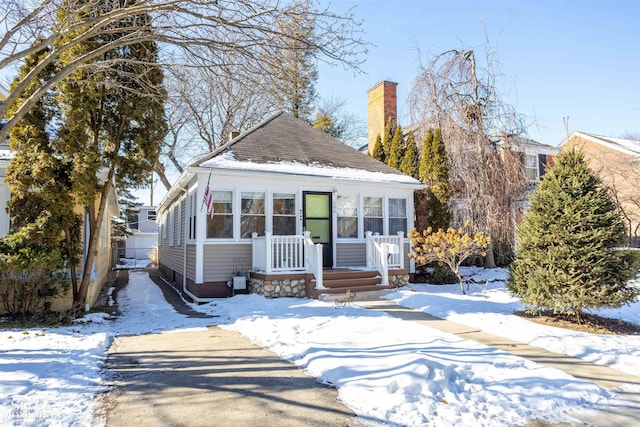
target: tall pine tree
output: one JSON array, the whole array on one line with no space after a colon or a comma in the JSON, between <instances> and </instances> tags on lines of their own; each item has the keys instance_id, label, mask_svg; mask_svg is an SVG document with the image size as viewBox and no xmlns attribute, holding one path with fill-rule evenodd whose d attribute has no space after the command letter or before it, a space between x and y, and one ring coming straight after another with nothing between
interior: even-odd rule
<instances>
[{"instance_id":1,"label":"tall pine tree","mask_svg":"<svg viewBox=\"0 0 640 427\"><path fill-rule=\"evenodd\" d=\"M428 176L431 176L431 172L429 168L431 167L431 163L429 161L432 155L433 136L433 130L429 128L425 137L423 141L422 152L419 168L419 177L420 181L426 184L428 180Z\"/></svg>"},{"instance_id":2,"label":"tall pine tree","mask_svg":"<svg viewBox=\"0 0 640 427\"><path fill-rule=\"evenodd\" d=\"M517 228L516 243L517 256L511 266L511 277L507 287L520 298L530 312L548 311L579 316L587 309L606 307L617 307L634 301L640 293L640 289L628 281L634 277L637 269L631 253L617 250L623 243L625 235L625 227L612 198L599 177L590 171L581 152L567 151L558 156L555 166L546 173L530 200L531 205L521 225Z\"/></svg>"},{"instance_id":3,"label":"tall pine tree","mask_svg":"<svg viewBox=\"0 0 640 427\"><path fill-rule=\"evenodd\" d=\"M382 145L384 150L385 158L385 162L389 159L390 151L395 130L395 124L392 118L393 117L389 117L385 125L384 133L382 137Z\"/></svg>"},{"instance_id":4,"label":"tall pine tree","mask_svg":"<svg viewBox=\"0 0 640 427\"><path fill-rule=\"evenodd\" d=\"M418 152L413 131L410 131L407 136L405 151L400 168L402 172L416 179L419 179L419 163Z\"/></svg>"},{"instance_id":5,"label":"tall pine tree","mask_svg":"<svg viewBox=\"0 0 640 427\"><path fill-rule=\"evenodd\" d=\"M445 144L439 127L434 133L430 128L423 144L423 151L420 166L420 180L428 186L426 197L427 199L427 214L426 223L435 230L441 229L446 230L449 226L451 219L451 214L448 205L451 189L449 178L448 162Z\"/></svg>"},{"instance_id":6,"label":"tall pine tree","mask_svg":"<svg viewBox=\"0 0 640 427\"><path fill-rule=\"evenodd\" d=\"M400 125L397 125L395 129L390 148L389 153L387 164L391 167L395 169L400 170L400 168L403 156L405 143L402 128Z\"/></svg>"},{"instance_id":7,"label":"tall pine tree","mask_svg":"<svg viewBox=\"0 0 640 427\"><path fill-rule=\"evenodd\" d=\"M373 153L371 153L371 157L384 163L386 159L386 158L382 141L380 134L378 134L376 138L375 145L374 143Z\"/></svg>"},{"instance_id":8,"label":"tall pine tree","mask_svg":"<svg viewBox=\"0 0 640 427\"><path fill-rule=\"evenodd\" d=\"M314 32L313 21L309 21L293 18L289 21L279 23L280 29L286 34L291 34L292 36L278 53L271 58L269 62L279 62L277 68L273 70L272 82L275 98L278 105L295 117L312 123L311 115L313 111L316 98L315 84L318 79L318 72L316 62L316 51L302 41L307 40L313 45ZM305 12L300 9L300 13Z\"/></svg>"},{"instance_id":9,"label":"tall pine tree","mask_svg":"<svg viewBox=\"0 0 640 427\"><path fill-rule=\"evenodd\" d=\"M107 200L117 178L119 186L138 186L144 184L158 159L160 143L168 131L164 119L164 106L166 95L163 84L163 73L157 64L158 50L155 42L149 41L131 45L122 45L106 51L98 61L102 63L103 67L81 68L69 76L60 87L57 100L61 107L62 115L57 144L57 155L72 161L71 185L76 202L85 206L88 225L87 257L78 289L74 289L74 301L77 306L84 306L98 244L101 225L105 218ZM110 37L91 38L76 46L75 55L79 56L84 52L94 51L112 43L117 45L133 31L153 31L149 14L124 16L121 21L114 23ZM109 13L109 6L104 10L91 12L98 13ZM61 67L65 65L66 58L62 57Z\"/></svg>"},{"instance_id":10,"label":"tall pine tree","mask_svg":"<svg viewBox=\"0 0 640 427\"><path fill-rule=\"evenodd\" d=\"M17 230L12 237L15 246L26 245L32 253L43 255L48 254L53 255L47 257L53 264L47 266L52 272L62 267L65 258L71 270L71 281L76 285L75 265L80 252L79 240L80 217L74 213L74 197L70 194L72 168L68 160L58 154L51 125L59 118L59 113L51 92L38 100L35 105L11 130L9 136L10 148L14 154L7 171L7 183L11 188L12 196L8 204L13 225ZM50 50L46 49L28 56L12 85L12 89L24 76L32 70ZM57 67L57 63L52 63L39 73L39 79L46 81ZM17 108L37 87L33 83L16 102L11 108Z\"/></svg>"}]
</instances>

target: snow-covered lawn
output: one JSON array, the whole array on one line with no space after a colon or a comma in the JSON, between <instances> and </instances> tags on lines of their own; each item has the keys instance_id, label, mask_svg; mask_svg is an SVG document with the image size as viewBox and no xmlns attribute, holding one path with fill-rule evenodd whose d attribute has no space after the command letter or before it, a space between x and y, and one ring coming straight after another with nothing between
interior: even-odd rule
<instances>
[{"instance_id":1,"label":"snow-covered lawn","mask_svg":"<svg viewBox=\"0 0 640 427\"><path fill-rule=\"evenodd\" d=\"M583 410L611 409L622 404L613 393L564 373L458 337L351 305L338 309L333 303L289 298L270 300L254 295L242 295L193 308L219 317L208 319L191 319L177 313L164 299L161 293L144 272L131 272L129 286L117 296L122 316L112 321L97 313L87 316L95 321L68 328L20 331L0 331L0 425L84 426L104 424L99 395L106 387L103 370L107 349L115 335L176 331L216 324L239 331L254 341L302 367L322 382L339 388L339 397L358 414L386 425L452 425L479 426L516 425L528 419L545 418L555 422L575 420ZM504 290L505 270L466 270L482 285L472 286L469 296L462 296L458 286L411 285L386 297L398 303L461 323L471 324L492 333L579 357L635 374L640 373L640 338L586 334L538 325L512 315L521 305ZM628 308L600 313L640 324L640 302Z\"/></svg>"}]
</instances>

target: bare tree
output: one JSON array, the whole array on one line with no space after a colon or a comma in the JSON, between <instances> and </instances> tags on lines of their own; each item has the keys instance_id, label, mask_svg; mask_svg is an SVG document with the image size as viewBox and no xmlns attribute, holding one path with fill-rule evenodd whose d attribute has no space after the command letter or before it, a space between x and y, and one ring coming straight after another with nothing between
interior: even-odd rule
<instances>
[{"instance_id":1,"label":"bare tree","mask_svg":"<svg viewBox=\"0 0 640 427\"><path fill-rule=\"evenodd\" d=\"M450 177L453 190L454 215L461 224L467 219L484 232L491 235L492 246L499 244L511 248L513 233L512 205L523 195L526 182L519 154L512 151L513 137L524 133L524 123L511 106L502 101L496 83L496 74L493 68L493 53L488 49L482 66L478 65L475 50L451 50L435 56L426 66L421 66L410 95L410 108L414 122L440 127L447 147L450 165ZM487 253L484 265L495 266L493 246ZM499 148L495 143L498 134L505 143Z\"/></svg>"},{"instance_id":2,"label":"bare tree","mask_svg":"<svg viewBox=\"0 0 640 427\"><path fill-rule=\"evenodd\" d=\"M0 108L0 117L5 117L7 123L0 131L0 139L4 138L12 127L34 104L44 94L78 69L97 70L113 66L113 61L102 54L118 47L153 41L165 47L160 58L165 67L180 65L198 66L214 70L227 65L237 66L235 80L251 81L252 76L270 74L282 65L272 53L289 45L292 39L302 43L302 47L311 49L319 59L334 64L339 63L358 71L361 54L366 51L365 44L358 38L358 24L350 12L343 16L336 15L327 8L317 7L315 0L294 0L284 3L277 0L139 0L135 2L115 2L107 0L5 0L0 5L0 26L5 31L0 40L0 70L21 63L29 53L41 51L48 46L57 45L37 66L16 85L6 102ZM119 27L121 36L95 50L77 56L74 48L92 38L114 33L112 24L126 17L149 13L153 20L152 30L139 30ZM48 80L39 83L39 88L8 113L10 106L25 93L26 88L47 65L63 56L67 58L63 67ZM300 37L294 32L288 32L286 23L301 22L313 30L313 37Z\"/></svg>"}]
</instances>

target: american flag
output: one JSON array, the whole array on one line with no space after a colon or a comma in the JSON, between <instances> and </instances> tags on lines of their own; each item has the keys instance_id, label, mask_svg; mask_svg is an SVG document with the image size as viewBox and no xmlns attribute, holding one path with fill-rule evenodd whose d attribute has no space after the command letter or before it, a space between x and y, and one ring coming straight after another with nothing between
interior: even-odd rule
<instances>
[{"instance_id":1,"label":"american flag","mask_svg":"<svg viewBox=\"0 0 640 427\"><path fill-rule=\"evenodd\" d=\"M207 210L207 214L211 217L213 217L214 212L213 195L210 189L209 182L210 184L211 173L210 173L206 188L205 189L204 197L203 202L203 207L206 206Z\"/></svg>"}]
</instances>

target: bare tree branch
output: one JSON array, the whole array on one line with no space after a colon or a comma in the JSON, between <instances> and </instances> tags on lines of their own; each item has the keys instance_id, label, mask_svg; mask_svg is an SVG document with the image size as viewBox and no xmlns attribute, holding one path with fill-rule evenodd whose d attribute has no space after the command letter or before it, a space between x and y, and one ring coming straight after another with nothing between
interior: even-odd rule
<instances>
[{"instance_id":1,"label":"bare tree branch","mask_svg":"<svg viewBox=\"0 0 640 427\"><path fill-rule=\"evenodd\" d=\"M271 53L286 46L295 35L282 30L279 23L288 22L293 18L314 24L315 37L298 40L318 54L319 59L334 64L338 63L358 71L366 46L358 36L358 24L350 12L343 16L338 16L326 8L317 8L314 0L295 0L285 3L275 0L139 0L134 3L125 2L115 8L106 0L5 0L1 8L0 25L7 29L0 42L0 69L18 64L28 55L47 47L56 46L32 72L14 85L8 99L0 108L0 117L7 118L7 123L0 131L0 139L4 138L15 123L32 107L34 102L80 67L90 69L100 66L99 58L109 49L151 41L157 41L163 47L165 67L189 64L214 70L226 66L237 66L238 79L259 74L265 75L278 68L278 61ZM12 104L23 95L27 86L35 81L39 71L62 56L73 57L75 46L100 35L112 35L116 33L123 35L111 44L68 61L67 66L61 69L20 105L12 108ZM153 27L151 31L132 31L136 24L131 22L131 28L123 28L121 22L147 13L152 17ZM114 28L115 21L120 23L118 29ZM7 117L10 107L13 114Z\"/></svg>"}]
</instances>

